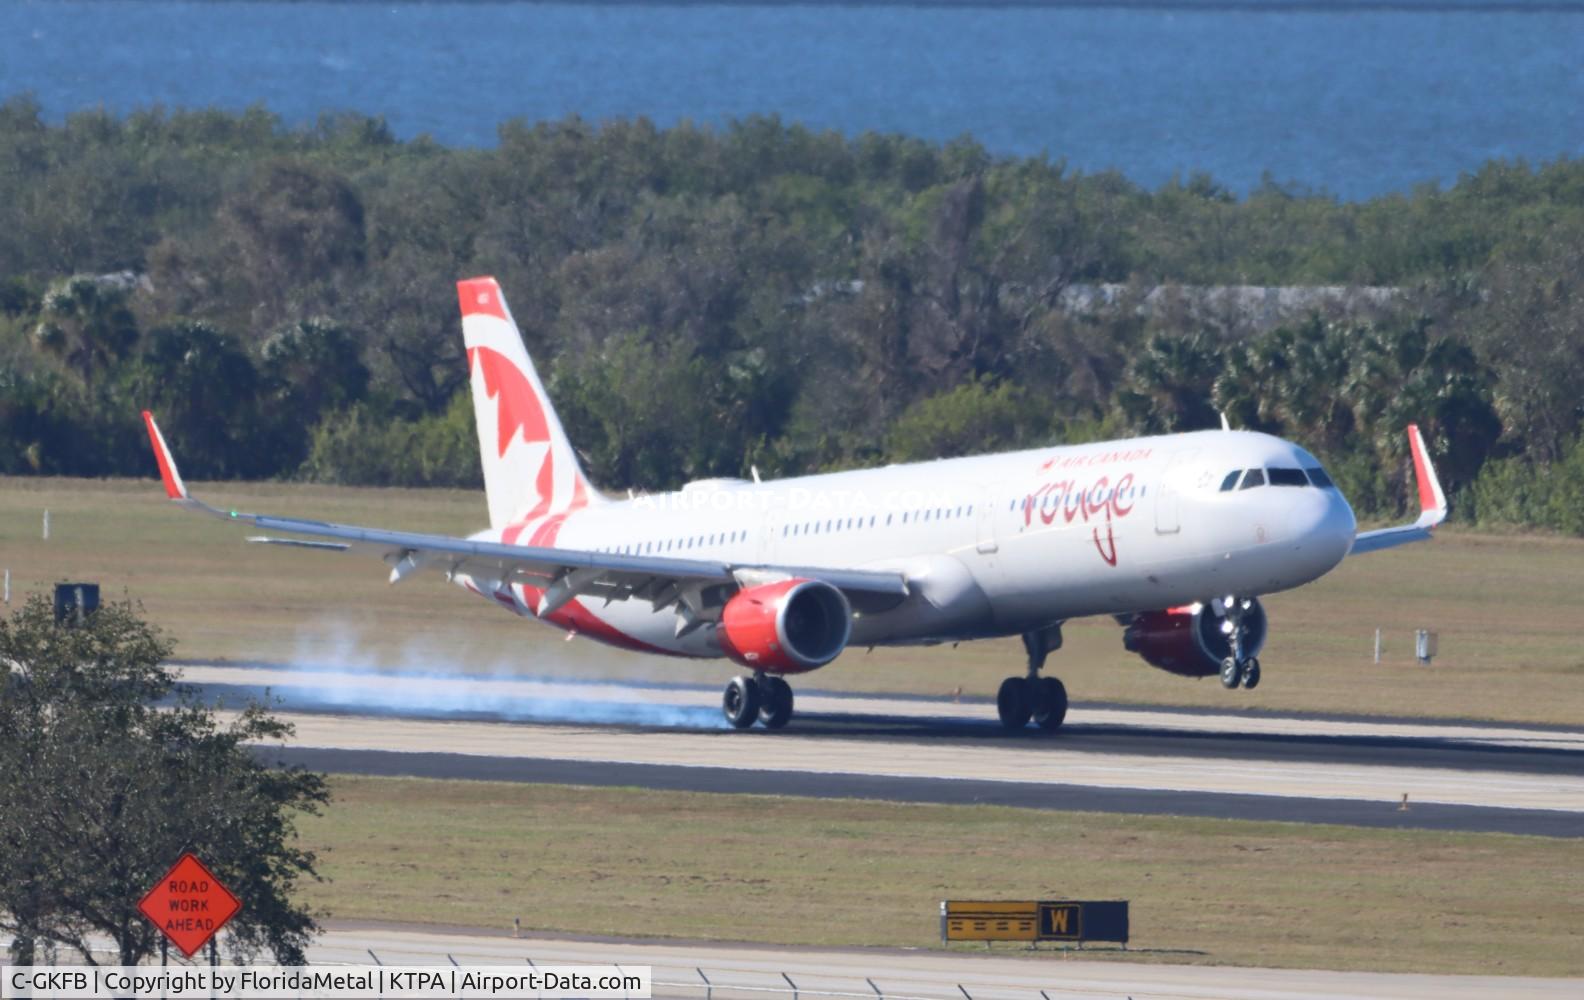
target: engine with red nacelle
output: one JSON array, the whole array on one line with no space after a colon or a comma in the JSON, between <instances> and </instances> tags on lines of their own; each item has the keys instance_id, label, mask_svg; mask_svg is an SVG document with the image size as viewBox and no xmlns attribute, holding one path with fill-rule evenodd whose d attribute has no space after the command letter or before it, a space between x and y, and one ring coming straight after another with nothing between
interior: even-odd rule
<instances>
[{"instance_id":1,"label":"engine with red nacelle","mask_svg":"<svg viewBox=\"0 0 1584 1000\"><path fill-rule=\"evenodd\" d=\"M830 662L843 651L851 634L852 611L845 594L827 582L807 579L790 579L743 589L731 597L722 609L716 636L724 653L734 661L758 671L779 674L799 673L813 670Z\"/></svg>"},{"instance_id":2,"label":"engine with red nacelle","mask_svg":"<svg viewBox=\"0 0 1584 1000\"><path fill-rule=\"evenodd\" d=\"M1265 642L1268 630L1267 616L1257 598L1235 599L1230 607L1221 597L1207 603L1137 614L1127 626L1123 636L1125 648L1156 667L1180 675L1198 677L1217 674L1233 651L1232 636L1241 627L1242 657L1255 658Z\"/></svg>"}]
</instances>

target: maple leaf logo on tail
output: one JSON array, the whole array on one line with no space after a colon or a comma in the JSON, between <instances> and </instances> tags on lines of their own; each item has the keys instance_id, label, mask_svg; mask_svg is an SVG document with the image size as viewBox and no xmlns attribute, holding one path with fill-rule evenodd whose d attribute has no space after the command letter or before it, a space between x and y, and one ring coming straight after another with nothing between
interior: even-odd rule
<instances>
[{"instance_id":1,"label":"maple leaf logo on tail","mask_svg":"<svg viewBox=\"0 0 1584 1000\"><path fill-rule=\"evenodd\" d=\"M481 276L457 283L491 526L498 529L514 528L519 534L530 522L584 506L600 498L589 484L528 355L496 280Z\"/></svg>"}]
</instances>

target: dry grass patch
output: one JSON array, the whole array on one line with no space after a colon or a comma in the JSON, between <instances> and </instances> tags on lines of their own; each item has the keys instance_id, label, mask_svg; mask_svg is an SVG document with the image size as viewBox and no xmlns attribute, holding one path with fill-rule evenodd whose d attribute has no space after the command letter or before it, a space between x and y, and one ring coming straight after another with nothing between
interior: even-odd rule
<instances>
[{"instance_id":1,"label":"dry grass patch","mask_svg":"<svg viewBox=\"0 0 1584 1000\"><path fill-rule=\"evenodd\" d=\"M1138 959L1289 967L1546 975L1584 975L1584 883L1577 842L1501 835L1383 831L1250 822L1046 812L993 807L924 805L429 780L335 777L335 804L301 829L329 881L308 889L311 902L336 917L506 928L519 916L525 929L591 934L725 939L794 944L932 946L937 942L937 907L941 898L1129 898Z\"/></svg>"}]
</instances>

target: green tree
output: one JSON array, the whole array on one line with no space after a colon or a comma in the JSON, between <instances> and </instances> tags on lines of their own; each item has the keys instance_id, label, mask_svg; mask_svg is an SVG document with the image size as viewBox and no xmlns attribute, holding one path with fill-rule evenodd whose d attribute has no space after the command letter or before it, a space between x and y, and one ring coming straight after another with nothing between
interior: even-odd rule
<instances>
[{"instance_id":1,"label":"green tree","mask_svg":"<svg viewBox=\"0 0 1584 1000\"><path fill-rule=\"evenodd\" d=\"M53 284L44 295L39 320L33 335L35 346L57 359L86 385L93 385L96 376L128 356L138 341L139 334L136 320L128 304L128 292L124 285L110 280L78 275Z\"/></svg>"},{"instance_id":2,"label":"green tree","mask_svg":"<svg viewBox=\"0 0 1584 1000\"><path fill-rule=\"evenodd\" d=\"M1584 222L1567 229L1528 240L1492 261L1480 283L1482 295L1478 304L1454 320L1498 376L1496 401L1509 441L1543 464L1560 459L1579 430L1584 414Z\"/></svg>"},{"instance_id":3,"label":"green tree","mask_svg":"<svg viewBox=\"0 0 1584 1000\"><path fill-rule=\"evenodd\" d=\"M1047 410L1014 385L981 378L919 401L908 408L891 426L887 441L887 453L897 461L917 461L1032 445L1050 433L1050 420Z\"/></svg>"},{"instance_id":4,"label":"green tree","mask_svg":"<svg viewBox=\"0 0 1584 1000\"><path fill-rule=\"evenodd\" d=\"M156 412L173 448L181 455L184 466L198 476L209 478L253 477L294 469L301 456L290 457L289 465L280 465L281 457L258 445L266 441L258 410L260 379L253 360L235 338L205 322L188 320L160 327L150 332L147 345L130 376L133 403L128 416L143 408Z\"/></svg>"},{"instance_id":5,"label":"green tree","mask_svg":"<svg viewBox=\"0 0 1584 1000\"><path fill-rule=\"evenodd\" d=\"M315 317L289 324L276 331L261 347L259 369L260 423L269 429L267 446L281 470L295 470L308 457L310 433L329 413L340 411L365 398L370 380L369 369L364 365L358 340L351 332L328 319Z\"/></svg>"},{"instance_id":6,"label":"green tree","mask_svg":"<svg viewBox=\"0 0 1584 1000\"><path fill-rule=\"evenodd\" d=\"M1212 387L1222 362L1217 348L1206 336L1179 337L1157 334L1149 339L1144 349L1127 371L1124 388L1118 393L1118 405L1132 427L1141 432L1160 433L1205 429L1216 426L1218 419L1212 400Z\"/></svg>"},{"instance_id":7,"label":"green tree","mask_svg":"<svg viewBox=\"0 0 1584 1000\"><path fill-rule=\"evenodd\" d=\"M6 429L7 446L0 449L0 473L11 475L26 473L59 473L76 471L61 464L72 452L69 446L73 428L60 402L71 397L60 383L64 377L52 372L31 375L12 369L0 369L0 426Z\"/></svg>"},{"instance_id":8,"label":"green tree","mask_svg":"<svg viewBox=\"0 0 1584 1000\"><path fill-rule=\"evenodd\" d=\"M1381 419L1374 426L1376 447L1406 470L1410 457L1403 429L1412 422L1420 425L1435 456L1440 479L1447 490L1458 492L1471 485L1502 434L1502 424L1495 408L1495 374L1481 363L1470 346L1450 338L1436 338L1423 345L1422 352L1405 367L1395 381L1396 390L1380 408Z\"/></svg>"},{"instance_id":9,"label":"green tree","mask_svg":"<svg viewBox=\"0 0 1584 1000\"><path fill-rule=\"evenodd\" d=\"M468 392L458 392L444 412L407 420L380 414L362 403L331 413L315 428L302 473L315 481L352 485L437 486L478 488L483 485L472 402Z\"/></svg>"},{"instance_id":10,"label":"green tree","mask_svg":"<svg viewBox=\"0 0 1584 1000\"><path fill-rule=\"evenodd\" d=\"M665 342L639 332L610 338L598 352L555 367L550 390L588 460L589 473L597 483L608 488L662 488L680 485L681 481L715 475L740 473L747 446L735 429L709 418L708 370L677 337ZM717 459L736 451L731 467L724 469Z\"/></svg>"},{"instance_id":11,"label":"green tree","mask_svg":"<svg viewBox=\"0 0 1584 1000\"><path fill-rule=\"evenodd\" d=\"M361 270L366 260L366 219L361 197L355 187L340 173L323 165L298 159L278 159L261 165L242 189L229 196L220 207L219 217L223 243L231 252L221 269L223 283L246 291L247 315L230 317L234 322L245 319L249 329L261 333L295 317L332 311L342 296L348 275Z\"/></svg>"},{"instance_id":12,"label":"green tree","mask_svg":"<svg viewBox=\"0 0 1584 1000\"><path fill-rule=\"evenodd\" d=\"M1554 474L1584 421L1584 160L1489 164L1455 182L1352 203L1267 180L1245 198L1200 175L1146 190L1116 171L1085 175L1042 157L998 158L967 138L939 144L899 135L842 136L758 116L716 128L631 121L506 122L495 149L449 149L427 139L400 142L379 119L340 114L294 129L265 109L78 113L52 124L33 98L0 101L0 469L35 473L147 474L135 410L153 400L169 411L206 399L190 427L168 428L202 475L351 477L357 481L459 481L465 445L450 417L468 376L453 296L455 278L488 272L500 278L538 366L576 399L560 404L576 440L598 454L601 478L658 484L746 469L793 473L881 461L907 438L915 406L986 378L1044 401L1064 431L1213 426L1219 408L1239 427L1282 433L1316 449L1355 496L1395 505L1408 473L1401 424L1424 423L1449 486L1467 488L1488 458ZM1255 315L1190 306L1202 297L1156 293L1164 285L1347 285L1356 304L1263 333ZM228 349L256 369L252 396L227 379L198 383L215 347L139 349L136 329L167 330L194 321L235 336ZM640 354L656 365L656 380L592 370L604 358L621 367ZM298 336L317 316L333 316L341 340ZM46 309L44 290L95 277ZM435 461L407 454L421 440L440 449ZM1363 284L1394 286L1386 298L1355 294Z\"/></svg>"},{"instance_id":13,"label":"green tree","mask_svg":"<svg viewBox=\"0 0 1584 1000\"><path fill-rule=\"evenodd\" d=\"M245 955L267 949L281 964L300 964L317 924L291 896L300 878L315 878L314 855L295 845L294 815L316 812L329 799L321 775L268 766L246 744L289 737L291 729L254 704L225 725L161 665L172 645L128 604L106 605L79 624L55 622L51 600L36 594L0 625L0 929L13 936L13 955L22 961L41 941L66 946L94 964L92 935L112 938L120 965L134 965L156 952L160 932L136 910L137 901L184 851L193 850L245 904L228 928L234 948Z\"/></svg>"},{"instance_id":14,"label":"green tree","mask_svg":"<svg viewBox=\"0 0 1584 1000\"><path fill-rule=\"evenodd\" d=\"M1228 374L1237 373L1237 385L1224 378L1216 401L1232 412L1246 408L1239 394L1252 392L1257 400L1255 425L1304 438L1311 447L1328 454L1341 450L1355 429L1354 413L1344 392L1352 360L1353 330L1326 322L1317 315L1294 327L1280 327L1240 346L1242 356L1228 366Z\"/></svg>"},{"instance_id":15,"label":"green tree","mask_svg":"<svg viewBox=\"0 0 1584 1000\"><path fill-rule=\"evenodd\" d=\"M326 318L316 317L286 325L265 341L260 352L261 373L275 404L290 409L312 426L324 412L343 408L362 399L367 391L370 375L362 360L359 342L349 330Z\"/></svg>"}]
</instances>

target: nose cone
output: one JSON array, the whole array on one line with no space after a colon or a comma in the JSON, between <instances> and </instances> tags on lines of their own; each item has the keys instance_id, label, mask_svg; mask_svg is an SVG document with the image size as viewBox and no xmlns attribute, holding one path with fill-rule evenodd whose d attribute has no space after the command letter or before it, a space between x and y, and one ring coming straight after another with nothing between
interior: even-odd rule
<instances>
[{"instance_id":1,"label":"nose cone","mask_svg":"<svg viewBox=\"0 0 1584 1000\"><path fill-rule=\"evenodd\" d=\"M1294 505L1289 525L1295 545L1314 574L1318 577L1333 568L1347 555L1356 534L1356 519L1350 506L1338 489L1305 490L1301 502Z\"/></svg>"}]
</instances>

